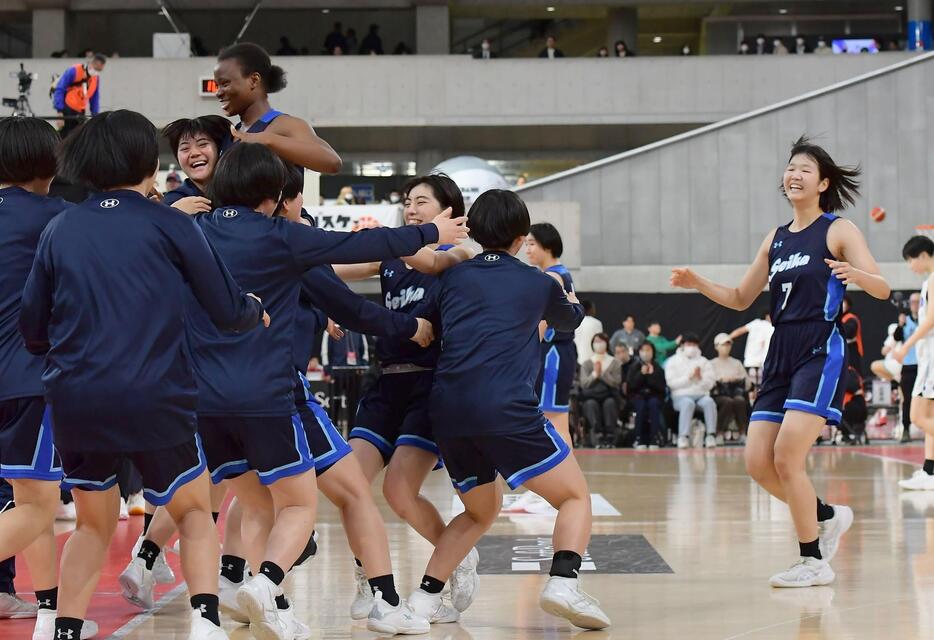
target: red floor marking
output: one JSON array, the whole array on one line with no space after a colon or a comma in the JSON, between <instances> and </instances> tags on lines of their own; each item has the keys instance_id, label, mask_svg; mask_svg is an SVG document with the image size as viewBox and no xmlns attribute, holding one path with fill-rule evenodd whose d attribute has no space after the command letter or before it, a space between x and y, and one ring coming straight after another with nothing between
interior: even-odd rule
<instances>
[{"instance_id":1,"label":"red floor marking","mask_svg":"<svg viewBox=\"0 0 934 640\"><path fill-rule=\"evenodd\" d=\"M574 449L574 456L611 456L658 455L743 455L743 446L720 446L714 449L699 448L679 449L672 447L655 450L615 449ZM861 453L881 457L914 462L923 462L923 445L907 445L893 444L891 445L853 446L841 446L825 445L813 447L811 453L846 452Z\"/></svg>"}]
</instances>

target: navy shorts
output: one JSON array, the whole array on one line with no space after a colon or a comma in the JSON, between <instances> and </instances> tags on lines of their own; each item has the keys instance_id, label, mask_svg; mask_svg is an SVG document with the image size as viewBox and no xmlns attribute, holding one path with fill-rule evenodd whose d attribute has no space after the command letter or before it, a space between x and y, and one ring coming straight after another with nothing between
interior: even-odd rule
<instances>
[{"instance_id":1,"label":"navy shorts","mask_svg":"<svg viewBox=\"0 0 934 640\"><path fill-rule=\"evenodd\" d=\"M60 482L63 476L62 469L54 447L51 414L42 397L25 397L0 401L0 477L8 479L27 479Z\"/></svg>"},{"instance_id":2,"label":"navy shorts","mask_svg":"<svg viewBox=\"0 0 934 640\"><path fill-rule=\"evenodd\" d=\"M438 442L446 466L455 489L464 494L476 486L493 482L498 474L502 475L511 489L515 489L523 483L548 471L560 464L570 454L570 449L547 418L541 427L526 432L480 436L440 438Z\"/></svg>"},{"instance_id":3,"label":"navy shorts","mask_svg":"<svg viewBox=\"0 0 934 640\"><path fill-rule=\"evenodd\" d=\"M152 505L161 506L170 502L178 488L198 478L206 468L205 454L199 437L196 433L192 439L180 445L163 449L134 452L73 452L59 450L65 477L61 485L65 489L78 489L88 491L105 491L117 485L117 477L126 459L133 463L142 476L144 499Z\"/></svg>"},{"instance_id":4,"label":"navy shorts","mask_svg":"<svg viewBox=\"0 0 934 640\"><path fill-rule=\"evenodd\" d=\"M301 419L296 412L290 416L268 416L262 417L240 416L198 416L198 430L203 442L208 467L213 483L217 484L227 478L239 476L249 471L255 471L263 485L269 485L283 478L298 475L314 468L315 463Z\"/></svg>"},{"instance_id":5,"label":"navy shorts","mask_svg":"<svg viewBox=\"0 0 934 640\"><path fill-rule=\"evenodd\" d=\"M337 462L352 452L352 448L347 443L325 410L309 393L303 381L302 387L297 387L295 393L296 409L302 422L314 461L316 476L320 476Z\"/></svg>"},{"instance_id":6,"label":"navy shorts","mask_svg":"<svg viewBox=\"0 0 934 640\"><path fill-rule=\"evenodd\" d=\"M762 385L758 393L750 420L781 423L787 410L799 411L824 417L829 425L839 424L842 414L842 406L845 384L843 377L846 372L846 343L837 326L828 322L802 322L776 325L762 372Z\"/></svg>"},{"instance_id":7,"label":"navy shorts","mask_svg":"<svg viewBox=\"0 0 934 640\"><path fill-rule=\"evenodd\" d=\"M428 405L434 374L433 370L384 374L359 402L354 425L348 439L359 438L368 441L380 451L386 464L397 446L412 446L440 456L439 449L434 438L428 412Z\"/></svg>"},{"instance_id":8,"label":"navy shorts","mask_svg":"<svg viewBox=\"0 0 934 640\"><path fill-rule=\"evenodd\" d=\"M576 345L569 340L556 343L541 342L542 365L536 386L540 401L540 408L543 412L552 413L569 413L570 392L573 386L576 372L577 360Z\"/></svg>"}]
</instances>

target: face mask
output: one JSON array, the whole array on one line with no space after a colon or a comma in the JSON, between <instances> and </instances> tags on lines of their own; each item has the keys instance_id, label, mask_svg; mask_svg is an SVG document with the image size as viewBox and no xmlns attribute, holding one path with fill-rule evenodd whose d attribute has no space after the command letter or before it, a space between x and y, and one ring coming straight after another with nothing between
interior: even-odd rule
<instances>
[{"instance_id":1,"label":"face mask","mask_svg":"<svg viewBox=\"0 0 934 640\"><path fill-rule=\"evenodd\" d=\"M602 354L606 353L607 349L607 344L604 342L594 342L593 347L594 352L598 354Z\"/></svg>"},{"instance_id":2,"label":"face mask","mask_svg":"<svg viewBox=\"0 0 934 640\"><path fill-rule=\"evenodd\" d=\"M98 76L100 72L96 68L92 67L88 67L88 75L91 76Z\"/></svg>"},{"instance_id":3,"label":"face mask","mask_svg":"<svg viewBox=\"0 0 934 640\"><path fill-rule=\"evenodd\" d=\"M484 51L488 51L490 48L490 44L487 42L483 42L481 46Z\"/></svg>"},{"instance_id":4,"label":"face mask","mask_svg":"<svg viewBox=\"0 0 934 640\"><path fill-rule=\"evenodd\" d=\"M748 45L744 44L743 43L740 47L740 51L744 53L746 53L748 50Z\"/></svg>"},{"instance_id":5,"label":"face mask","mask_svg":"<svg viewBox=\"0 0 934 640\"><path fill-rule=\"evenodd\" d=\"M354 199L352 195L345 195L344 198L345 202L349 202L347 203L353 202Z\"/></svg>"},{"instance_id":6,"label":"face mask","mask_svg":"<svg viewBox=\"0 0 934 640\"><path fill-rule=\"evenodd\" d=\"M647 363L651 360L652 356L652 352L644 351L640 351L640 358L643 362Z\"/></svg>"},{"instance_id":7,"label":"face mask","mask_svg":"<svg viewBox=\"0 0 934 640\"><path fill-rule=\"evenodd\" d=\"M757 42L758 45L763 45L765 41L764 38L757 38L756 42Z\"/></svg>"},{"instance_id":8,"label":"face mask","mask_svg":"<svg viewBox=\"0 0 934 640\"><path fill-rule=\"evenodd\" d=\"M392 204L396 204L400 202L401 201L401 197L397 195L393 194L391 194L389 198L390 203Z\"/></svg>"},{"instance_id":9,"label":"face mask","mask_svg":"<svg viewBox=\"0 0 934 640\"><path fill-rule=\"evenodd\" d=\"M818 42L818 47L822 48L826 46L826 45L825 41L821 40L819 41Z\"/></svg>"},{"instance_id":10,"label":"face mask","mask_svg":"<svg viewBox=\"0 0 934 640\"><path fill-rule=\"evenodd\" d=\"M796 40L796 42L798 46L802 46L804 44L804 40L799 38L799 39Z\"/></svg>"},{"instance_id":11,"label":"face mask","mask_svg":"<svg viewBox=\"0 0 934 640\"><path fill-rule=\"evenodd\" d=\"M684 47L682 51L684 55L688 55L690 53L690 49L688 47Z\"/></svg>"},{"instance_id":12,"label":"face mask","mask_svg":"<svg viewBox=\"0 0 934 640\"><path fill-rule=\"evenodd\" d=\"M686 357L690 359L698 357L700 354L700 350L698 346L688 345L683 348L683 352Z\"/></svg>"}]
</instances>

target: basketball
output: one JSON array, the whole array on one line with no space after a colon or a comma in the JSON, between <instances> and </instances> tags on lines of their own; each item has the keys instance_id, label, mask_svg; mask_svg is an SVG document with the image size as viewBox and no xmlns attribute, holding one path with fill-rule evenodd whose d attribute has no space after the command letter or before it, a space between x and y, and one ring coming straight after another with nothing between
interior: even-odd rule
<instances>
[{"instance_id":1,"label":"basketball","mask_svg":"<svg viewBox=\"0 0 934 640\"><path fill-rule=\"evenodd\" d=\"M884 208L879 207L875 207L870 211L870 215L874 222L878 223L883 221L886 216L886 212Z\"/></svg>"}]
</instances>

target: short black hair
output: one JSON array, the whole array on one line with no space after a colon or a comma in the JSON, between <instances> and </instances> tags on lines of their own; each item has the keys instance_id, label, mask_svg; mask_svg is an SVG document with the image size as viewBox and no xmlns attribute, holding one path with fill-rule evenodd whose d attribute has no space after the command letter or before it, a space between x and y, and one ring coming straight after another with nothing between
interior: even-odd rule
<instances>
[{"instance_id":1,"label":"short black hair","mask_svg":"<svg viewBox=\"0 0 934 640\"><path fill-rule=\"evenodd\" d=\"M230 121L223 117L216 115L207 115L194 118L183 118L173 121L162 129L161 135L168 140L173 153L177 158L178 148L182 139L187 138L193 139L199 134L205 134L213 140L219 152L228 146L231 140Z\"/></svg>"},{"instance_id":2,"label":"short black hair","mask_svg":"<svg viewBox=\"0 0 934 640\"><path fill-rule=\"evenodd\" d=\"M648 340L644 340L639 346L638 349L642 349L643 347L647 347L651 348L652 352L652 359L656 358L657 352L654 343Z\"/></svg>"},{"instance_id":3,"label":"short black hair","mask_svg":"<svg viewBox=\"0 0 934 640\"><path fill-rule=\"evenodd\" d=\"M934 257L934 242L928 236L917 235L910 238L905 244L902 251L903 259L916 258L925 252L930 256Z\"/></svg>"},{"instance_id":4,"label":"short black hair","mask_svg":"<svg viewBox=\"0 0 934 640\"><path fill-rule=\"evenodd\" d=\"M596 309L595 303L589 299L581 300L581 304L585 312L585 314L590 315L594 313Z\"/></svg>"},{"instance_id":5,"label":"short black hair","mask_svg":"<svg viewBox=\"0 0 934 640\"><path fill-rule=\"evenodd\" d=\"M700 340L699 336L695 333L691 332L683 333L681 344L690 343L700 345Z\"/></svg>"},{"instance_id":6,"label":"short black hair","mask_svg":"<svg viewBox=\"0 0 934 640\"><path fill-rule=\"evenodd\" d=\"M279 157L265 146L260 144L240 142L234 145L222 155L215 170L214 176L208 189L210 199L218 206L228 206L239 205L255 209L267 199L278 201L282 193L286 178L286 169Z\"/></svg>"},{"instance_id":7,"label":"short black hair","mask_svg":"<svg viewBox=\"0 0 934 640\"><path fill-rule=\"evenodd\" d=\"M156 128L146 117L136 112L127 110L117 110L98 114L78 127L64 142L58 171L65 180L85 186L93 190L101 191L117 187L138 185L155 173L158 166L159 149Z\"/></svg>"},{"instance_id":8,"label":"short black hair","mask_svg":"<svg viewBox=\"0 0 934 640\"><path fill-rule=\"evenodd\" d=\"M466 211L462 193L457 184L447 175L443 173L434 173L427 175L415 177L407 182L402 189L403 200L407 199L411 191L420 184L428 185L439 202L443 210L449 207L452 209L452 218L462 217Z\"/></svg>"},{"instance_id":9,"label":"short black hair","mask_svg":"<svg viewBox=\"0 0 934 640\"><path fill-rule=\"evenodd\" d=\"M108 60L107 56L102 53L95 53L93 56L92 60L100 62L106 64Z\"/></svg>"},{"instance_id":10,"label":"short black hair","mask_svg":"<svg viewBox=\"0 0 934 640\"><path fill-rule=\"evenodd\" d=\"M485 249L508 249L516 239L529 233L530 225L530 217L525 203L512 191L497 189L492 189L483 193L473 202L470 212L470 236Z\"/></svg>"},{"instance_id":11,"label":"short black hair","mask_svg":"<svg viewBox=\"0 0 934 640\"><path fill-rule=\"evenodd\" d=\"M239 43L223 49L218 56L218 61L229 59L235 59L240 65L243 75L247 76L257 72L262 79L263 85L267 93L275 93L287 87L286 74L281 67L272 64L269 54L259 45L252 43Z\"/></svg>"},{"instance_id":12,"label":"short black hair","mask_svg":"<svg viewBox=\"0 0 934 640\"><path fill-rule=\"evenodd\" d=\"M559 232L555 226L547 222L545 223L537 223L530 226L529 232L538 244L551 253L553 257L560 258L563 252L563 243Z\"/></svg>"},{"instance_id":13,"label":"short black hair","mask_svg":"<svg viewBox=\"0 0 934 640\"><path fill-rule=\"evenodd\" d=\"M635 323L635 315L631 313L628 313L623 316L623 321L625 321L631 318Z\"/></svg>"},{"instance_id":14,"label":"short black hair","mask_svg":"<svg viewBox=\"0 0 934 640\"><path fill-rule=\"evenodd\" d=\"M811 158L818 166L820 180L829 179L829 187L820 195L819 204L823 212L833 212L842 210L855 203L856 198L860 195L858 178L862 172L859 166L842 166L836 164L826 150L819 146L814 144L805 136L801 136L793 145L789 157L789 163L795 155L805 155ZM779 188L784 195L784 183Z\"/></svg>"},{"instance_id":15,"label":"short black hair","mask_svg":"<svg viewBox=\"0 0 934 640\"><path fill-rule=\"evenodd\" d=\"M13 117L0 120L0 183L23 183L38 179L52 178L56 174L57 154L60 143L59 135L52 125L41 119L30 117Z\"/></svg>"},{"instance_id":16,"label":"short black hair","mask_svg":"<svg viewBox=\"0 0 934 640\"><path fill-rule=\"evenodd\" d=\"M595 340L600 339L609 344L610 340L609 336L607 334L600 332L602 333L597 333L592 336L591 341L591 348Z\"/></svg>"},{"instance_id":17,"label":"short black hair","mask_svg":"<svg viewBox=\"0 0 934 640\"><path fill-rule=\"evenodd\" d=\"M295 199L303 190L304 186L304 171L295 165L287 165L285 180L282 190L282 201Z\"/></svg>"}]
</instances>

